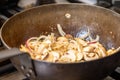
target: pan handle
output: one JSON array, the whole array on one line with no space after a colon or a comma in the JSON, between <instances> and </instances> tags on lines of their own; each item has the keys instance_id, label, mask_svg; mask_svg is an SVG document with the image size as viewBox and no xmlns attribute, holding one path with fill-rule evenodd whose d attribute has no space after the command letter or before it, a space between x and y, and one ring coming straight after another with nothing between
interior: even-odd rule
<instances>
[{"instance_id":1,"label":"pan handle","mask_svg":"<svg viewBox=\"0 0 120 80\"><path fill-rule=\"evenodd\" d=\"M25 66L24 67L26 68L24 69L20 68L24 75L26 75L26 77L27 77L31 80L36 80L36 77L33 65L33 62L31 58L30 59L30 55L25 53L26 52L22 52L17 48L10 48L12 49L7 49L0 51L0 60L4 59L9 58L20 55L19 61L20 59L20 65L22 65L17 67Z\"/></svg>"},{"instance_id":2,"label":"pan handle","mask_svg":"<svg viewBox=\"0 0 120 80\"><path fill-rule=\"evenodd\" d=\"M10 48L12 49L7 49L0 51L0 60L13 57L19 55L23 53L24 52L22 52L17 48Z\"/></svg>"}]
</instances>

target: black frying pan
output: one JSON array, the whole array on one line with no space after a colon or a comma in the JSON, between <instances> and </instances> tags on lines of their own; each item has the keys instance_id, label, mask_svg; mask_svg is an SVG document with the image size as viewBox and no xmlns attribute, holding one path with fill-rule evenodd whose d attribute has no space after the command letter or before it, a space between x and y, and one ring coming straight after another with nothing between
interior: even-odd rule
<instances>
[{"instance_id":1,"label":"black frying pan","mask_svg":"<svg viewBox=\"0 0 120 80\"><path fill-rule=\"evenodd\" d=\"M16 67L21 72L32 80L34 79L37 80L100 80L102 79L112 72L120 63L120 52L116 52L116 53L110 56L96 60L86 62L76 63L52 63L43 61L33 60L27 55L25 54L21 54L18 49L21 44L24 44L27 39L33 36L38 36L41 34L45 34L45 32L48 32L48 34L52 32L56 34L56 35L60 35L59 34L56 28L56 24L60 23L62 27L65 32L71 34L75 37L79 37L84 34L87 30L89 28L93 38L96 34L100 36L100 41L107 49L113 47L118 48L120 45L120 33L119 35L120 29L120 15L114 12L100 7L81 4L54 4L52 5L46 5L38 7L33 8L29 10L25 11L13 16L7 21L5 23L2 27L1 32L1 37L2 41L7 48L8 48L11 52L14 47L17 48L17 52L15 48L12 53L8 53L12 55L15 52L17 56L13 57L12 60L13 63ZM66 18L64 14L68 13L72 16L70 18ZM6 53L3 54L2 51L0 54L3 55ZM20 55L17 54L20 53ZM112 35L111 33L112 30Z\"/></svg>"}]
</instances>

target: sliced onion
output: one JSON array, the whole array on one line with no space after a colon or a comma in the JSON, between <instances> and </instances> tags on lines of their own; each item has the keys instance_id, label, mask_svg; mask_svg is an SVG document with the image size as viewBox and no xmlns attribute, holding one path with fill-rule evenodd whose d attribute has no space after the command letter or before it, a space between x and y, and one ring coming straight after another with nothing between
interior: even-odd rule
<instances>
[{"instance_id":1,"label":"sliced onion","mask_svg":"<svg viewBox=\"0 0 120 80\"><path fill-rule=\"evenodd\" d=\"M57 24L57 28L61 36L65 36L66 34L63 30L60 24Z\"/></svg>"}]
</instances>

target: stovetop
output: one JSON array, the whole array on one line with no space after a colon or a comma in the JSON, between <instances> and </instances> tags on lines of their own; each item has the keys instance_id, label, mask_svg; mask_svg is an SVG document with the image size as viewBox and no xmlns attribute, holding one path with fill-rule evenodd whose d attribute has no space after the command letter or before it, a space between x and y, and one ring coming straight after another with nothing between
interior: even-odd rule
<instances>
[{"instance_id":1,"label":"stovetop","mask_svg":"<svg viewBox=\"0 0 120 80\"><path fill-rule=\"evenodd\" d=\"M0 61L0 80L30 80L28 79L23 75L16 70L11 63L9 59L7 60ZM17 5L18 4L13 3L12 4L6 5L3 7L2 6L2 10L0 7L0 25L1 27L4 22L6 20L13 15L23 10L24 10L24 8ZM60 4L65 3L80 3L84 0L48 0L50 1L46 0L39 0L39 2L35 3L37 4L33 6L36 6L45 4L54 3ZM119 1L119 2L111 2L115 4L113 4L107 5L103 3L98 3L97 5L106 7L107 8L111 9L119 13L120 13L120 1L119 0L113 0L115 1ZM110 75L107 75L109 76L104 79L105 80L120 80L120 67L116 67L118 68ZM0 50L4 49L4 48L1 42L0 43ZM108 1L106 0L97 0L100 1Z\"/></svg>"}]
</instances>

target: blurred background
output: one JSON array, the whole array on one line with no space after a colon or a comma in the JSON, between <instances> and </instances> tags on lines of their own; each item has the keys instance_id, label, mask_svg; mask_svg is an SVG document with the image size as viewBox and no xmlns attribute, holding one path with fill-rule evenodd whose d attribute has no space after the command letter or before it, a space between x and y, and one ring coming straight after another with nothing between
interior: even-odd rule
<instances>
[{"instance_id":1,"label":"blurred background","mask_svg":"<svg viewBox=\"0 0 120 80\"><path fill-rule=\"evenodd\" d=\"M7 19L8 19L15 14L24 10L27 9L38 6L50 4L62 4L77 3L81 4L81 3L100 6L103 7L110 9L118 13L120 13L120 0L0 0L0 29L2 25ZM16 70L13 66L10 60L11 59L6 59L1 61L0 62L0 80L29 80L26 78L27 77L20 74L20 73L16 71ZM104 80L120 80L120 69L119 67L112 73L114 74L108 75L108 77ZM1 50L5 48L0 40L0 50Z\"/></svg>"}]
</instances>

